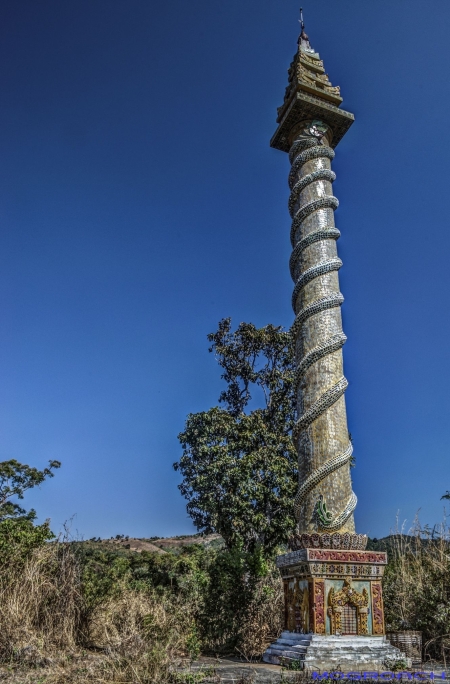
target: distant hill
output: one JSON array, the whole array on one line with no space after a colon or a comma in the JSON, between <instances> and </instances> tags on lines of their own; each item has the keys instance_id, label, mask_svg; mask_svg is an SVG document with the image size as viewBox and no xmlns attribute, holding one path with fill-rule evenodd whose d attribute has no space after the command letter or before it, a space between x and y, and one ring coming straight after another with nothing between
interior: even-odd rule
<instances>
[{"instance_id":1,"label":"distant hill","mask_svg":"<svg viewBox=\"0 0 450 684\"><path fill-rule=\"evenodd\" d=\"M415 535L401 534L393 534L386 537L378 539L376 538L368 538L367 550L380 551L385 551L390 555L395 549L401 553L412 552L414 553L419 548L423 548L429 545L437 544L441 543L438 534L434 539L432 535L419 537Z\"/></svg>"},{"instance_id":2,"label":"distant hill","mask_svg":"<svg viewBox=\"0 0 450 684\"><path fill-rule=\"evenodd\" d=\"M93 538L85 541L84 544L97 548L102 548L106 550L117 550L122 549L137 552L147 551L161 554L168 553L178 553L185 547L192 545L198 545L216 548L223 546L223 541L221 536L217 534L204 535L200 534L186 535L165 538L154 537L146 538L137 538L121 535L109 539Z\"/></svg>"},{"instance_id":3,"label":"distant hill","mask_svg":"<svg viewBox=\"0 0 450 684\"><path fill-rule=\"evenodd\" d=\"M137 538L121 535L109 539L93 538L82 543L90 547L112 551L128 551L141 553L143 551L161 554L169 553L178 554L185 548L192 545L197 545L214 548L221 548L224 544L222 537L218 534L204 535L199 533L192 535L184 535L165 538L161 537ZM394 549L400 547L414 552L418 541L414 536L395 534L380 538L368 538L367 550L378 551L385 551L390 555ZM425 546L431 541L423 538L420 543ZM286 553L288 548L280 548L280 553Z\"/></svg>"}]
</instances>

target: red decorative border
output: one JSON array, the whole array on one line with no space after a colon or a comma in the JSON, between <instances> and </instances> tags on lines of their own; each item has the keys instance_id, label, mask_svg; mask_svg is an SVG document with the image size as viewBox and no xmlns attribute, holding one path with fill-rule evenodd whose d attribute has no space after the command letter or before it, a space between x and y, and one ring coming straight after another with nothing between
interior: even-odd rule
<instances>
[{"instance_id":1,"label":"red decorative border","mask_svg":"<svg viewBox=\"0 0 450 684\"><path fill-rule=\"evenodd\" d=\"M318 634L325 634L325 584L323 580L313 580L314 604L314 632Z\"/></svg>"},{"instance_id":2,"label":"red decorative border","mask_svg":"<svg viewBox=\"0 0 450 684\"><path fill-rule=\"evenodd\" d=\"M387 562L387 556L385 552L358 551L350 550L346 551L342 550L320 549L306 549L307 553L307 559L317 561L334 561L363 563L386 564Z\"/></svg>"}]
</instances>

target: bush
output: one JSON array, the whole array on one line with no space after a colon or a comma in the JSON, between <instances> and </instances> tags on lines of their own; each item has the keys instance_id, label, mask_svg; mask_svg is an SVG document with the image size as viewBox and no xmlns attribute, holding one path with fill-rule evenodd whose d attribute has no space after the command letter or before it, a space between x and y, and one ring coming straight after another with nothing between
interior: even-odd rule
<instances>
[{"instance_id":1,"label":"bush","mask_svg":"<svg viewBox=\"0 0 450 684\"><path fill-rule=\"evenodd\" d=\"M251 554L236 551L214 550L199 546L185 547L178 555L128 552L124 550L102 550L89 543L71 543L56 541L30 549L27 558L22 557L20 573L13 562L0 566L0 659L15 667L33 665L48 669L50 678L44 681L83 683L89 681L154 682L166 683L177 680L172 668L180 658L196 658L200 652L239 652L248 657L260 655L279 628L281 585L277 570L265 568L265 576L256 576L253 571L260 566ZM11 557L20 557L18 551L10 547ZM88 649L88 655L82 656L82 649Z\"/></svg>"},{"instance_id":2,"label":"bush","mask_svg":"<svg viewBox=\"0 0 450 684\"><path fill-rule=\"evenodd\" d=\"M76 647L80 623L81 601L78 566L69 547L64 544L51 544L34 548L26 558L23 554L19 542L16 547L10 544L8 549L13 550L8 562L3 562L0 572L0 656L3 660L7 659L40 661L56 649L72 650Z\"/></svg>"},{"instance_id":3,"label":"bush","mask_svg":"<svg viewBox=\"0 0 450 684\"><path fill-rule=\"evenodd\" d=\"M239 550L213 549L195 545L185 547L176 555L170 553L160 554L145 552L139 554L122 550L101 550L88 544L75 544L74 548L82 568L82 590L86 624L91 624L99 610L120 600L124 592L135 592L143 596L158 597L161 602L167 601L169 597L189 615L189 628L183 653L194 654L200 650L210 653L229 653L239 651L256 655L255 646L250 647L247 615L252 615L251 619L256 624L258 620L257 615L264 613L264 622L261 626L261 634L276 634L280 625L281 580L273 564L263 560L258 550L251 554ZM254 639L262 643L269 638L255 635Z\"/></svg>"},{"instance_id":4,"label":"bush","mask_svg":"<svg viewBox=\"0 0 450 684\"><path fill-rule=\"evenodd\" d=\"M432 529L422 528L418 522L410 535L399 533L391 537L389 560L383 583L387 630L411 629L423 631L424 652L425 658L446 659L446 653L450 648L450 532L445 523Z\"/></svg>"},{"instance_id":5,"label":"bush","mask_svg":"<svg viewBox=\"0 0 450 684\"><path fill-rule=\"evenodd\" d=\"M45 542L54 538L54 534L50 530L48 522L35 526L31 520L24 518L15 519L11 518L7 518L0 522L0 572L7 572L7 568L13 567L16 573L22 565L27 561L34 550L43 546Z\"/></svg>"}]
</instances>

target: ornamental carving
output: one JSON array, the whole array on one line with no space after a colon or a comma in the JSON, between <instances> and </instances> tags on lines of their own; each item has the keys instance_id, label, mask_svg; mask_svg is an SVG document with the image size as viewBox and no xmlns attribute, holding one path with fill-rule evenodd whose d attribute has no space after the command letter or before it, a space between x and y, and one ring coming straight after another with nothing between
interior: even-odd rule
<instances>
[{"instance_id":1,"label":"ornamental carving","mask_svg":"<svg viewBox=\"0 0 450 684\"><path fill-rule=\"evenodd\" d=\"M360 551L347 551L319 549L307 549L307 560L312 561L335 561L340 562L381 564L385 565L387 562L387 554L384 552Z\"/></svg>"},{"instance_id":2,"label":"ornamental carving","mask_svg":"<svg viewBox=\"0 0 450 684\"><path fill-rule=\"evenodd\" d=\"M340 88L337 86L332 86L328 76L325 72L322 60L316 58L299 48L288 70L288 85L285 91L284 101L282 106L278 108L278 113L279 119L283 114L287 105L294 93L299 89L304 88L312 92L333 102L339 106L342 101L340 94Z\"/></svg>"},{"instance_id":3,"label":"ornamental carving","mask_svg":"<svg viewBox=\"0 0 450 684\"><path fill-rule=\"evenodd\" d=\"M381 583L377 582L372 582L372 608L373 630L374 635L380 635L384 634L384 616L382 594L382 590Z\"/></svg>"},{"instance_id":4,"label":"ornamental carving","mask_svg":"<svg viewBox=\"0 0 450 684\"><path fill-rule=\"evenodd\" d=\"M358 635L368 635L368 614L369 596L365 587L361 593L357 592L352 586L351 578L345 579L343 588L337 592L331 587L328 596L328 613L330 617L332 634L340 635L344 633L355 633ZM346 606L354 607L356 611L355 632L346 631L346 626L343 620L343 616Z\"/></svg>"},{"instance_id":5,"label":"ornamental carving","mask_svg":"<svg viewBox=\"0 0 450 684\"><path fill-rule=\"evenodd\" d=\"M327 74L323 73L316 73L311 70L312 65L308 62L306 67L302 59L297 64L296 71L297 83L304 83L316 89L323 89L332 94L340 97L340 90L339 86L333 87ZM290 75L291 76L290 80L291 86L292 84L294 75L293 70ZM291 87L289 87L290 92Z\"/></svg>"},{"instance_id":6,"label":"ornamental carving","mask_svg":"<svg viewBox=\"0 0 450 684\"><path fill-rule=\"evenodd\" d=\"M297 76L298 80L310 84L314 86L316 85L316 75L312 72L304 68L299 64L297 68Z\"/></svg>"},{"instance_id":7,"label":"ornamental carving","mask_svg":"<svg viewBox=\"0 0 450 684\"><path fill-rule=\"evenodd\" d=\"M311 68L323 73L324 71L323 60L313 58L308 55L304 52L300 52L300 61Z\"/></svg>"},{"instance_id":8,"label":"ornamental carving","mask_svg":"<svg viewBox=\"0 0 450 684\"><path fill-rule=\"evenodd\" d=\"M309 590L308 585L303 588L299 586L298 582L295 578L293 582L285 582L284 586L285 600L285 628L289 631L301 633L307 633L309 630Z\"/></svg>"},{"instance_id":9,"label":"ornamental carving","mask_svg":"<svg viewBox=\"0 0 450 684\"><path fill-rule=\"evenodd\" d=\"M325 634L326 629L325 626L325 585L323 580L313 580L313 594L314 602L312 607L313 609L313 623L314 627L313 631L318 634Z\"/></svg>"},{"instance_id":10,"label":"ornamental carving","mask_svg":"<svg viewBox=\"0 0 450 684\"><path fill-rule=\"evenodd\" d=\"M289 545L292 550L307 549L339 549L364 550L367 543L367 536L362 534L334 533L316 533L308 534L295 534L289 540Z\"/></svg>"},{"instance_id":11,"label":"ornamental carving","mask_svg":"<svg viewBox=\"0 0 450 684\"><path fill-rule=\"evenodd\" d=\"M332 85L327 74L316 74L315 78L317 79L315 80L325 85L330 86Z\"/></svg>"}]
</instances>

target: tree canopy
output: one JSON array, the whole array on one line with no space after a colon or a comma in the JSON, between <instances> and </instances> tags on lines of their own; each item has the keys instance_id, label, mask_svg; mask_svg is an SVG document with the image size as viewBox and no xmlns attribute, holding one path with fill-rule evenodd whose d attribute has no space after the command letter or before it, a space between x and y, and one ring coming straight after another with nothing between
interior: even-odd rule
<instances>
[{"instance_id":1,"label":"tree canopy","mask_svg":"<svg viewBox=\"0 0 450 684\"><path fill-rule=\"evenodd\" d=\"M48 478L53 476L53 471L61 466L60 462L55 460L49 462L48 467L40 470L12 459L7 461L0 462L0 570L9 564L18 568L29 556L32 551L54 537L48 520L39 525L35 525L36 513L34 509L26 510L19 505L15 499L22 500L26 491L39 485Z\"/></svg>"},{"instance_id":2,"label":"tree canopy","mask_svg":"<svg viewBox=\"0 0 450 684\"><path fill-rule=\"evenodd\" d=\"M17 502L13 501L14 498L23 499L25 491L39 485L48 477L53 477L53 470L60 467L60 462L55 460L49 462L49 466L41 470L19 462L12 458L11 460L0 462L0 522L9 519L16 519L21 518L33 521L36 517L36 513L33 508L27 511L20 506Z\"/></svg>"},{"instance_id":3,"label":"tree canopy","mask_svg":"<svg viewBox=\"0 0 450 684\"><path fill-rule=\"evenodd\" d=\"M240 548L251 553L258 547L270 556L279 544L285 543L294 529L293 501L297 485L297 455L291 437L295 416L293 382L294 358L291 334L271 324L259 329L250 323L241 323L233 333L230 318L220 321L217 332L209 334L210 347L223 371L222 376L227 385L219 398L220 405L206 411L188 415L184 431L178 436L184 452L174 467L184 477L179 487L187 502L187 510L198 530L207 533L216 532L222 535L228 548Z\"/></svg>"}]
</instances>

